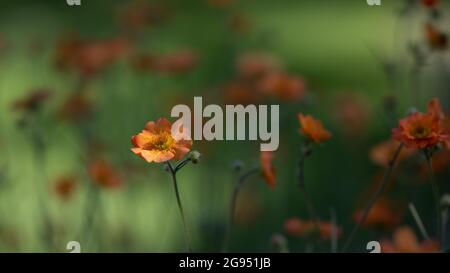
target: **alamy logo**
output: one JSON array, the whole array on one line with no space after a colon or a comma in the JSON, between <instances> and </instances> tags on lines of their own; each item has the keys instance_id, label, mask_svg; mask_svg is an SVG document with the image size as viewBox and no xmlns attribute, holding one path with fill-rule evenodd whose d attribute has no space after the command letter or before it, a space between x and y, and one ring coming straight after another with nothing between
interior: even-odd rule
<instances>
[{"instance_id":1,"label":"alamy logo","mask_svg":"<svg viewBox=\"0 0 450 273\"><path fill-rule=\"evenodd\" d=\"M80 6L81 4L81 0L66 0L67 4L70 6Z\"/></svg>"},{"instance_id":2,"label":"alamy logo","mask_svg":"<svg viewBox=\"0 0 450 273\"><path fill-rule=\"evenodd\" d=\"M261 105L257 106L253 105L226 105L224 110L219 105L211 104L203 108L203 104L202 97L194 97L194 117L188 105L177 105L172 108L171 116L179 119L173 123L171 130L172 136L175 140L206 140L210 141L215 140L259 140L264 142L260 144L260 151L274 151L278 149L279 143L279 105ZM203 118L208 118L210 119L203 124Z\"/></svg>"}]
</instances>

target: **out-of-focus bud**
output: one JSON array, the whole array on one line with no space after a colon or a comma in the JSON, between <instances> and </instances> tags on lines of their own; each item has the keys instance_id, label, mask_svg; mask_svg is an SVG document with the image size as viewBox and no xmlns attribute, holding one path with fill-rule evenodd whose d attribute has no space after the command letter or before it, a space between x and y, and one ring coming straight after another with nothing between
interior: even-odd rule
<instances>
[{"instance_id":1,"label":"out-of-focus bud","mask_svg":"<svg viewBox=\"0 0 450 273\"><path fill-rule=\"evenodd\" d=\"M235 172L239 173L244 169L245 165L243 161L239 160L235 160L232 164L232 168Z\"/></svg>"},{"instance_id":2,"label":"out-of-focus bud","mask_svg":"<svg viewBox=\"0 0 450 273\"><path fill-rule=\"evenodd\" d=\"M287 253L289 252L288 248L288 244L287 240L283 235L279 234L274 234L271 239L271 243L274 249L279 252L282 253Z\"/></svg>"}]
</instances>

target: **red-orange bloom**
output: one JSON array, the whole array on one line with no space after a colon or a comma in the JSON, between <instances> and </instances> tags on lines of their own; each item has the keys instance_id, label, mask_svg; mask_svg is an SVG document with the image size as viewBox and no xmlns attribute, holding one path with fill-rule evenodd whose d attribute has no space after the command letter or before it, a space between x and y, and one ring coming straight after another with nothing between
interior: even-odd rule
<instances>
[{"instance_id":1,"label":"red-orange bloom","mask_svg":"<svg viewBox=\"0 0 450 273\"><path fill-rule=\"evenodd\" d=\"M24 98L16 101L13 105L13 109L15 110L30 111L35 111L39 109L41 105L51 97L51 93L49 90L45 89L39 89L34 91L30 94Z\"/></svg>"},{"instance_id":2,"label":"red-orange bloom","mask_svg":"<svg viewBox=\"0 0 450 273\"><path fill-rule=\"evenodd\" d=\"M298 117L301 127L301 131L304 135L308 137L308 139L316 143L320 143L325 141L331 138L331 133L323 127L321 121L315 119L311 116L310 115L306 115L306 116L300 113L299 112Z\"/></svg>"},{"instance_id":3,"label":"red-orange bloom","mask_svg":"<svg viewBox=\"0 0 450 273\"><path fill-rule=\"evenodd\" d=\"M267 184L272 188L276 187L276 182L275 169L273 165L274 152L264 151L260 153L260 162L263 176Z\"/></svg>"},{"instance_id":4,"label":"red-orange bloom","mask_svg":"<svg viewBox=\"0 0 450 273\"><path fill-rule=\"evenodd\" d=\"M127 40L120 38L110 40L94 41L88 42L79 40L75 38L71 38L66 40L62 40L58 45L57 50L56 63L59 68L64 70L73 69L80 73L83 76L92 76L105 68L127 53L130 46L129 42Z\"/></svg>"},{"instance_id":5,"label":"red-orange bloom","mask_svg":"<svg viewBox=\"0 0 450 273\"><path fill-rule=\"evenodd\" d=\"M269 55L261 53L248 53L241 55L237 61L237 70L238 76L244 79L248 79L250 80L259 78L275 71L280 71L280 66L276 59Z\"/></svg>"},{"instance_id":6,"label":"red-orange bloom","mask_svg":"<svg viewBox=\"0 0 450 273\"><path fill-rule=\"evenodd\" d=\"M78 121L88 117L92 112L93 105L89 98L87 92L78 92L71 96L64 102L59 110L59 114L61 118L68 120L74 121Z\"/></svg>"},{"instance_id":7,"label":"red-orange bloom","mask_svg":"<svg viewBox=\"0 0 450 273\"><path fill-rule=\"evenodd\" d=\"M303 99L305 94L306 88L304 81L302 79L285 74L276 72L277 73L271 73L266 76L260 81L259 86L260 90L264 93L268 95L276 97L282 100L290 101L295 100L299 100Z\"/></svg>"},{"instance_id":8,"label":"red-orange bloom","mask_svg":"<svg viewBox=\"0 0 450 273\"><path fill-rule=\"evenodd\" d=\"M96 160L89 165L89 174L92 180L98 185L107 188L116 188L122 186L122 179L116 169L107 162L103 160Z\"/></svg>"},{"instance_id":9,"label":"red-orange bloom","mask_svg":"<svg viewBox=\"0 0 450 273\"><path fill-rule=\"evenodd\" d=\"M427 113L415 113L399 121L399 127L392 130L392 134L393 138L403 143L408 147L421 149L433 146L439 143L442 143L448 141L450 137L442 121L440 108L437 101L432 100L429 105L429 109Z\"/></svg>"},{"instance_id":10,"label":"red-orange bloom","mask_svg":"<svg viewBox=\"0 0 450 273\"><path fill-rule=\"evenodd\" d=\"M446 34L442 32L437 29L430 23L425 26L425 36L429 45L432 49L443 50L447 49L448 45L448 39Z\"/></svg>"},{"instance_id":11,"label":"red-orange bloom","mask_svg":"<svg viewBox=\"0 0 450 273\"><path fill-rule=\"evenodd\" d=\"M421 0L422 5L423 5L428 8L433 8L437 6L437 4L441 1L439 0Z\"/></svg>"},{"instance_id":12,"label":"red-orange bloom","mask_svg":"<svg viewBox=\"0 0 450 273\"><path fill-rule=\"evenodd\" d=\"M291 218L286 220L284 224L284 228L287 234L298 237L311 235L315 230L315 224L313 220L305 221L298 218ZM333 225L329 222L322 222L322 220L319 224L320 233L320 237L324 240L329 240L332 236ZM339 238L342 234L342 230L340 227L336 227L336 234Z\"/></svg>"},{"instance_id":13,"label":"red-orange bloom","mask_svg":"<svg viewBox=\"0 0 450 273\"><path fill-rule=\"evenodd\" d=\"M389 229L396 227L400 224L403 214L403 208L397 204L385 198L382 198L375 202L362 226L368 227L372 226L381 227ZM354 219L357 223L361 220L362 214L362 210L357 210L354 215Z\"/></svg>"},{"instance_id":14,"label":"red-orange bloom","mask_svg":"<svg viewBox=\"0 0 450 273\"><path fill-rule=\"evenodd\" d=\"M154 122L148 122L143 131L137 135L133 136L131 141L134 147L131 150L137 155L141 157L150 163L154 162L158 163L165 162L169 160L180 160L189 152L192 145L192 140L183 139L179 140L174 139L171 134L171 125L169 121L163 117Z\"/></svg>"},{"instance_id":15,"label":"red-orange bloom","mask_svg":"<svg viewBox=\"0 0 450 273\"><path fill-rule=\"evenodd\" d=\"M180 74L189 72L194 69L197 64L198 60L198 56L193 51L185 49L175 52L166 55L156 56L149 54L143 54L133 57L132 64L135 69L139 71L156 71L162 73Z\"/></svg>"},{"instance_id":16,"label":"red-orange bloom","mask_svg":"<svg viewBox=\"0 0 450 273\"><path fill-rule=\"evenodd\" d=\"M385 141L373 147L370 151L369 156L372 161L376 164L382 167L387 167L389 163L392 159L394 155L400 144L399 142L391 139L392 140ZM401 150L401 151L397 159L397 162L407 159L415 153L415 149L410 148L406 147Z\"/></svg>"},{"instance_id":17,"label":"red-orange bloom","mask_svg":"<svg viewBox=\"0 0 450 273\"><path fill-rule=\"evenodd\" d=\"M56 182L54 186L54 190L58 197L59 197L64 200L68 200L73 194L76 188L77 184L76 179L73 177L60 177Z\"/></svg>"},{"instance_id":18,"label":"red-orange bloom","mask_svg":"<svg viewBox=\"0 0 450 273\"><path fill-rule=\"evenodd\" d=\"M392 241L386 240L381 241L381 251L384 253L432 253L439 252L439 245L436 241L432 240L428 240L421 242L419 242L413 230L409 227L401 227L396 230L393 236Z\"/></svg>"}]
</instances>

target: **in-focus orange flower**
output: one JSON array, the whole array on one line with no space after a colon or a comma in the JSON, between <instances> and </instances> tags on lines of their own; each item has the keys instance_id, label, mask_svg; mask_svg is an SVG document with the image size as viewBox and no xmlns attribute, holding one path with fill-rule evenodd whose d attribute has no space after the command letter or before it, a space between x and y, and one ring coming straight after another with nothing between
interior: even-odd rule
<instances>
[{"instance_id":1,"label":"in-focus orange flower","mask_svg":"<svg viewBox=\"0 0 450 273\"><path fill-rule=\"evenodd\" d=\"M89 166L89 174L94 183L102 187L107 188L117 188L122 186L122 179L116 169L107 162L103 160L94 160Z\"/></svg>"},{"instance_id":2,"label":"in-focus orange flower","mask_svg":"<svg viewBox=\"0 0 450 273\"><path fill-rule=\"evenodd\" d=\"M331 138L331 133L323 127L321 121L315 119L310 115L306 115L306 116L300 113L299 112L298 117L301 128L301 132L310 140L316 143L321 143Z\"/></svg>"},{"instance_id":3,"label":"in-focus orange flower","mask_svg":"<svg viewBox=\"0 0 450 273\"><path fill-rule=\"evenodd\" d=\"M425 27L425 36L428 43L431 49L442 50L444 50L448 48L448 38L446 34L442 32L437 29L430 23L427 23Z\"/></svg>"},{"instance_id":4,"label":"in-focus orange flower","mask_svg":"<svg viewBox=\"0 0 450 273\"><path fill-rule=\"evenodd\" d=\"M152 121L148 122L143 131L137 135L133 136L131 141L134 147L131 150L137 155L141 157L149 163L153 162L160 163L170 160L180 160L189 152L192 145L192 140L183 139L179 140L174 139L171 134L171 125L169 121L163 117L154 122Z\"/></svg>"},{"instance_id":5,"label":"in-focus orange flower","mask_svg":"<svg viewBox=\"0 0 450 273\"><path fill-rule=\"evenodd\" d=\"M305 83L301 78L295 77L282 73L274 72L276 73L271 73L262 78L258 85L260 90L266 95L273 96L282 100L288 101L299 100L303 99L306 91Z\"/></svg>"},{"instance_id":6,"label":"in-focus orange flower","mask_svg":"<svg viewBox=\"0 0 450 273\"><path fill-rule=\"evenodd\" d=\"M397 229L393 236L392 241L386 240L381 241L381 251L384 253L434 253L439 252L439 243L433 240L428 240L421 242L419 242L414 232L410 227L405 226Z\"/></svg>"},{"instance_id":7,"label":"in-focus orange flower","mask_svg":"<svg viewBox=\"0 0 450 273\"><path fill-rule=\"evenodd\" d=\"M400 205L386 198L381 198L375 202L362 226L367 227L379 227L383 228L390 229L397 227L400 223L404 212L404 208ZM359 208L354 214L354 220L358 223L361 219L363 211Z\"/></svg>"},{"instance_id":8,"label":"in-focus orange flower","mask_svg":"<svg viewBox=\"0 0 450 273\"><path fill-rule=\"evenodd\" d=\"M73 177L68 176L66 177L62 177L57 180L54 186L54 190L57 196L64 200L68 200L73 194L76 188L77 184L76 179Z\"/></svg>"},{"instance_id":9,"label":"in-focus orange flower","mask_svg":"<svg viewBox=\"0 0 450 273\"><path fill-rule=\"evenodd\" d=\"M33 112L39 110L43 103L45 102L51 97L52 93L47 89L37 89L25 97L14 102L13 106L13 110L17 110L27 112Z\"/></svg>"},{"instance_id":10,"label":"in-focus orange flower","mask_svg":"<svg viewBox=\"0 0 450 273\"><path fill-rule=\"evenodd\" d=\"M260 162L263 176L267 184L272 188L276 187L276 182L275 169L273 163L274 153L272 152L266 151L262 151L260 154Z\"/></svg>"},{"instance_id":11,"label":"in-focus orange flower","mask_svg":"<svg viewBox=\"0 0 450 273\"><path fill-rule=\"evenodd\" d=\"M400 144L397 140L390 139L374 146L370 151L369 156L372 161L376 164L382 167L386 167L388 166ZM401 150L396 162L400 162L408 158L414 154L417 150L410 148L406 147Z\"/></svg>"},{"instance_id":12,"label":"in-focus orange flower","mask_svg":"<svg viewBox=\"0 0 450 273\"><path fill-rule=\"evenodd\" d=\"M394 139L403 143L408 147L421 149L434 146L440 143L444 143L449 140L450 136L442 120L441 116L442 110L441 112L437 101L430 101L428 112L424 114L419 112L411 114L411 115L399 121L399 127L392 130L392 135Z\"/></svg>"},{"instance_id":13,"label":"in-focus orange flower","mask_svg":"<svg viewBox=\"0 0 450 273\"><path fill-rule=\"evenodd\" d=\"M298 218L291 218L286 220L284 224L284 228L287 234L297 237L307 236L311 234L315 231L315 225L313 220L305 221ZM321 221L319 224L320 233L320 237L324 240L328 240L332 238L332 234L333 226L331 222L325 222ZM340 227L336 227L337 237L339 238L342 234L342 230Z\"/></svg>"}]
</instances>

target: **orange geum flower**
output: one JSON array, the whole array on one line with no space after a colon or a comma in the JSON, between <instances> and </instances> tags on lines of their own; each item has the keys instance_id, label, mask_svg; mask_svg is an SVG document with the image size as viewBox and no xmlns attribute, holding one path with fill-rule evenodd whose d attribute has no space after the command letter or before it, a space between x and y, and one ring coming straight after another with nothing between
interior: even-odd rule
<instances>
[{"instance_id":1,"label":"orange geum flower","mask_svg":"<svg viewBox=\"0 0 450 273\"><path fill-rule=\"evenodd\" d=\"M72 195L76 188L77 184L76 179L73 177L68 176L66 177L62 177L57 180L54 186L54 190L57 196L64 200L68 200Z\"/></svg>"},{"instance_id":2,"label":"orange geum flower","mask_svg":"<svg viewBox=\"0 0 450 273\"><path fill-rule=\"evenodd\" d=\"M301 132L310 140L316 143L320 143L325 141L331 138L331 133L323 127L321 121L315 119L311 116L310 115L306 115L306 116L300 113L299 115L298 113L298 117L301 127Z\"/></svg>"},{"instance_id":3,"label":"orange geum flower","mask_svg":"<svg viewBox=\"0 0 450 273\"><path fill-rule=\"evenodd\" d=\"M413 230L409 227L405 226L406 227L401 227L396 230L393 236L393 241L383 240L381 243L381 251L384 253L434 253L439 252L439 245L436 241L432 240L426 240L422 242L419 242Z\"/></svg>"},{"instance_id":4,"label":"orange geum flower","mask_svg":"<svg viewBox=\"0 0 450 273\"><path fill-rule=\"evenodd\" d=\"M450 136L446 130L441 118L436 111L437 108L432 106L431 109L434 109L425 114L420 112L414 113L407 117L399 121L399 127L392 130L392 134L393 138L403 143L408 147L422 149L434 146L439 143L443 143L449 140Z\"/></svg>"},{"instance_id":5,"label":"orange geum flower","mask_svg":"<svg viewBox=\"0 0 450 273\"><path fill-rule=\"evenodd\" d=\"M421 0L422 5L428 8L433 8L437 6L438 3L439 5L440 0Z\"/></svg>"},{"instance_id":6,"label":"orange geum flower","mask_svg":"<svg viewBox=\"0 0 450 273\"><path fill-rule=\"evenodd\" d=\"M425 36L429 45L432 49L440 50L444 50L448 48L448 38L446 34L437 29L431 24L427 24L425 27Z\"/></svg>"},{"instance_id":7,"label":"orange geum flower","mask_svg":"<svg viewBox=\"0 0 450 273\"><path fill-rule=\"evenodd\" d=\"M400 143L398 141L392 140L385 141L381 143L374 146L370 151L369 156L372 161L376 164L382 167L388 167L389 163L394 155ZM405 160L411 156L415 153L415 149L405 147L401 150L399 155L397 159L398 162Z\"/></svg>"},{"instance_id":8,"label":"orange geum flower","mask_svg":"<svg viewBox=\"0 0 450 273\"><path fill-rule=\"evenodd\" d=\"M260 155L260 161L262 170L262 174L267 184L272 188L274 188L276 184L275 167L274 169L273 162L274 154L273 152L263 151Z\"/></svg>"},{"instance_id":9,"label":"orange geum flower","mask_svg":"<svg viewBox=\"0 0 450 273\"><path fill-rule=\"evenodd\" d=\"M278 72L270 73L261 79L258 86L263 93L270 96L273 96L286 101L300 100L304 98L306 90L306 85L304 81L300 78L288 75L283 73Z\"/></svg>"},{"instance_id":10,"label":"orange geum flower","mask_svg":"<svg viewBox=\"0 0 450 273\"><path fill-rule=\"evenodd\" d=\"M26 112L32 112L38 110L42 105L45 102L51 97L52 93L50 90L46 89L37 89L24 98L21 99L14 102L13 106L13 110L18 110Z\"/></svg>"},{"instance_id":11,"label":"orange geum flower","mask_svg":"<svg viewBox=\"0 0 450 273\"><path fill-rule=\"evenodd\" d=\"M131 141L134 147L131 150L137 155L141 157L148 162L162 163L171 160L180 160L189 152L192 145L192 140L187 140L186 138L179 140L174 139L171 134L171 124L166 118L160 118L155 122L151 121L147 123L144 130L140 133L132 137Z\"/></svg>"},{"instance_id":12,"label":"orange geum flower","mask_svg":"<svg viewBox=\"0 0 450 273\"><path fill-rule=\"evenodd\" d=\"M284 224L284 229L288 235L298 237L307 236L313 233L316 227L315 226L314 221L310 220L305 221L298 218L291 218L286 220ZM332 237L332 233L333 227L332 223L320 221L319 224L320 233L320 237L324 240L328 240ZM340 237L342 233L342 229L340 227L336 227L336 233L337 237Z\"/></svg>"},{"instance_id":13,"label":"orange geum flower","mask_svg":"<svg viewBox=\"0 0 450 273\"><path fill-rule=\"evenodd\" d=\"M362 225L365 227L375 226L390 229L398 226L402 220L403 212L401 205L389 200L389 199L384 198L376 201L369 213L367 217ZM354 214L354 218L356 222L360 221L363 213L362 210L357 210Z\"/></svg>"},{"instance_id":14,"label":"orange geum flower","mask_svg":"<svg viewBox=\"0 0 450 273\"><path fill-rule=\"evenodd\" d=\"M122 179L118 172L107 162L103 160L96 160L89 165L89 174L92 180L97 184L103 187L108 188L116 188L122 186Z\"/></svg>"}]
</instances>

